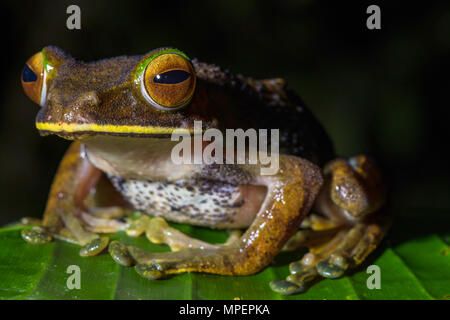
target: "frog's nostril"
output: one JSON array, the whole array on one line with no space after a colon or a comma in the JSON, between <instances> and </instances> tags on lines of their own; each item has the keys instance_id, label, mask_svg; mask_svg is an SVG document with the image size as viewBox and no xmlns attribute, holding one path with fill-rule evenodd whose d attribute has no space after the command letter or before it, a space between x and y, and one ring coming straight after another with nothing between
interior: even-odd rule
<instances>
[{"instance_id":1,"label":"frog's nostril","mask_svg":"<svg viewBox=\"0 0 450 320\"><path fill-rule=\"evenodd\" d=\"M78 97L74 103L76 105L84 105L95 106L100 104L101 102L100 98L97 93L98 92L93 91L89 91L89 92L84 93Z\"/></svg>"}]
</instances>

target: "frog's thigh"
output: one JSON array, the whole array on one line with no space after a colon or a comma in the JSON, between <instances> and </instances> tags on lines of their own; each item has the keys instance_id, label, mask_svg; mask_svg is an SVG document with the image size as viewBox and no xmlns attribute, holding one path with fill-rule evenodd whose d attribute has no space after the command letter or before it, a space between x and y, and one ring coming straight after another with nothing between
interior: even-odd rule
<instances>
[{"instance_id":1,"label":"frog's thigh","mask_svg":"<svg viewBox=\"0 0 450 320\"><path fill-rule=\"evenodd\" d=\"M131 246L127 249L137 264L135 268L138 273L147 278L154 279L170 274L185 272L203 272L226 275L246 275L256 273L268 265L299 226L302 219L310 209L322 183L322 178L319 168L306 160L288 156L280 156L280 170L276 176L266 176L255 179L267 185L269 191L253 223L248 229L237 241L215 248L185 248L176 252L158 253L150 253Z\"/></svg>"}]
</instances>

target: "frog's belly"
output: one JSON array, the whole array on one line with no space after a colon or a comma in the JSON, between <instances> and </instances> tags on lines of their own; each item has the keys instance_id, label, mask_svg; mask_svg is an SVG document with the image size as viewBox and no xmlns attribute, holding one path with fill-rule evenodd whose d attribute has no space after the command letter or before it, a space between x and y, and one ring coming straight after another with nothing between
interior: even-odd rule
<instances>
[{"instance_id":1,"label":"frog's belly","mask_svg":"<svg viewBox=\"0 0 450 320\"><path fill-rule=\"evenodd\" d=\"M175 182L164 182L145 180L123 179L119 177L109 176L114 186L136 210L142 211L152 216L160 216L170 221L195 225L217 228L240 228L247 227L251 222L254 217L249 217L248 214L240 214L240 209L246 201L242 200L240 188L226 183L208 180L182 180Z\"/></svg>"}]
</instances>

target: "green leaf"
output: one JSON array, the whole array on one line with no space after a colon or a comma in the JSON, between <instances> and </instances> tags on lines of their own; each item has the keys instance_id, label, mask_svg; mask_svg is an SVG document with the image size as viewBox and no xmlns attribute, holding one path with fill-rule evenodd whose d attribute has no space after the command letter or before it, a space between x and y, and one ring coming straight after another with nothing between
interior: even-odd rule
<instances>
[{"instance_id":1,"label":"green leaf","mask_svg":"<svg viewBox=\"0 0 450 320\"><path fill-rule=\"evenodd\" d=\"M78 255L80 247L66 242L56 241L43 245L31 245L22 240L20 234L21 226L11 226L0 229L0 299L232 299L237 298L246 299L450 299L450 293L450 223L450 212L433 210L404 210L395 217L393 226L382 244L359 269L340 279L320 281L303 294L285 297L271 291L268 284L272 280L285 278L288 273L288 263L300 258L304 252L281 253L268 268L256 275L241 277L229 277L206 274L188 273L174 276L169 279L152 281L142 278L131 268L122 267L115 263L108 254L85 258ZM176 225L180 230L203 240L214 242L224 242L227 233L203 228L196 228L184 225ZM167 247L150 243L144 237L136 238L127 237L124 233L119 233L111 237L128 244L133 244L154 252L168 251ZM379 265L381 272L381 289L369 290L366 285L367 278L366 267L372 264ZM81 271L81 289L68 290L66 283L69 275L66 271L69 265L78 265Z\"/></svg>"}]
</instances>

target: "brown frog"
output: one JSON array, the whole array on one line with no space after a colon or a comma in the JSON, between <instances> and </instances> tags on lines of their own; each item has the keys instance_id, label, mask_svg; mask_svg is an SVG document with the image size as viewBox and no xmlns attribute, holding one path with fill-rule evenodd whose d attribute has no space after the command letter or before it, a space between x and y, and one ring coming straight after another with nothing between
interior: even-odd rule
<instances>
[{"instance_id":1,"label":"brown frog","mask_svg":"<svg viewBox=\"0 0 450 320\"><path fill-rule=\"evenodd\" d=\"M379 171L372 160L363 155L347 159L335 158L332 143L323 128L297 95L287 88L283 79L255 80L231 73L213 65L190 59L182 52L173 48L160 48L140 56L124 56L87 63L76 60L57 47L48 46L28 60L21 75L24 92L41 107L36 119L36 126L42 136L53 134L74 141L63 158L52 185L43 220L38 222L29 220L36 227L22 231L23 238L32 243L46 243L54 237L80 244L82 256L96 255L107 247L114 260L125 266L134 266L139 274L150 279L159 279L171 274L186 272L203 272L224 275L251 275L264 269L282 249L293 250L301 246L309 246L309 253L290 265L291 274L284 280L272 281L271 288L283 294L300 293L319 277L337 278L350 268L360 264L382 239L387 225L381 211L385 196L385 188ZM178 142L171 139L172 133L181 131L188 136L198 135L193 121L201 121L201 132L214 127L223 133L226 129L279 129L279 166L275 174L261 175L262 163L189 163L175 164L171 156L173 149ZM230 230L230 237L225 244L211 244L189 237L167 224L166 220L181 223ZM135 237L145 233L151 242L168 244L173 252L153 253L114 241L110 242L105 234L123 231ZM209 141L202 141L201 150L207 148ZM224 156L235 151L224 149ZM141 215L129 215L138 210Z\"/></svg>"}]
</instances>

